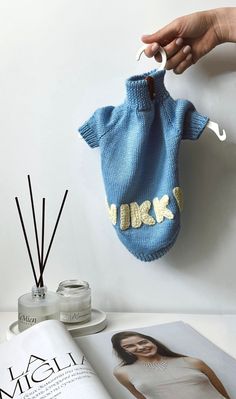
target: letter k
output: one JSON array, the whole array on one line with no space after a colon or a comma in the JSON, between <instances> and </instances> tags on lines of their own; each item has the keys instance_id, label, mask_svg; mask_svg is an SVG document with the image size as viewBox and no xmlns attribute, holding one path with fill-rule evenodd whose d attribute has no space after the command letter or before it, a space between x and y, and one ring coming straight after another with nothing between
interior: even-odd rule
<instances>
[{"instance_id":1,"label":"letter k","mask_svg":"<svg viewBox=\"0 0 236 399\"><path fill-rule=\"evenodd\" d=\"M169 203L169 197L168 195L164 195L159 201L158 197L157 197L153 199L153 204L156 217L158 223L162 223L164 219L164 217L168 219L173 219L174 217L173 213L167 207L167 206Z\"/></svg>"}]
</instances>

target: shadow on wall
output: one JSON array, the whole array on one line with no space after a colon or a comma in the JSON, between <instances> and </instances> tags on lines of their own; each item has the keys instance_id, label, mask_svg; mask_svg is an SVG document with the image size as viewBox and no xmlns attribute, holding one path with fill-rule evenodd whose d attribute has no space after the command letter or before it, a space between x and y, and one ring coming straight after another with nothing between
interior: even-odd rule
<instances>
[{"instance_id":1,"label":"shadow on wall","mask_svg":"<svg viewBox=\"0 0 236 399\"><path fill-rule=\"evenodd\" d=\"M178 268L194 268L196 263L206 268L205 260L211 258L211 254L219 248L220 251L227 251L227 237L230 235L232 218L235 214L236 184L236 144L226 141L221 143L210 130L206 129L199 141L193 142L183 142L180 151L180 182L184 191L185 201L185 207L182 217L182 229L174 251L170 251L169 258L170 262Z\"/></svg>"},{"instance_id":2,"label":"shadow on wall","mask_svg":"<svg viewBox=\"0 0 236 399\"><path fill-rule=\"evenodd\" d=\"M214 53L210 54L206 57L201 60L200 67L202 69L202 73L204 74L206 79L211 79L222 74L233 72L236 72L235 44L227 44L227 49L224 50L224 54L218 54Z\"/></svg>"},{"instance_id":3,"label":"shadow on wall","mask_svg":"<svg viewBox=\"0 0 236 399\"><path fill-rule=\"evenodd\" d=\"M206 267L205 259L210 259L216 250L227 253L227 239L232 233L231 225L235 214L236 184L236 143L230 142L230 137L235 138L235 131L232 131L233 122L229 128L224 122L227 138L225 142L220 142L213 132L206 129L199 140L195 142L186 141L182 143L180 153L180 184L184 191L185 207L182 217L182 228L176 244L167 256L174 267L181 269L189 268L194 269L196 264L200 267ZM235 44L227 44L224 50L224 54L215 52L202 59L198 66L198 70L203 80L207 82L214 81L214 77L222 75L236 71L236 60L232 49Z\"/></svg>"}]
</instances>

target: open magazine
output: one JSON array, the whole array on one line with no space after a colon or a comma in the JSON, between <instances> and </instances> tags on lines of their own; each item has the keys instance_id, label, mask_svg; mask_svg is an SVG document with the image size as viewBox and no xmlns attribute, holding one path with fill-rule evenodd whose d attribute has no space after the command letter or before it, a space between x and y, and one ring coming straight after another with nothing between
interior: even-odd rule
<instances>
[{"instance_id":1,"label":"open magazine","mask_svg":"<svg viewBox=\"0 0 236 399\"><path fill-rule=\"evenodd\" d=\"M183 399L187 398L196 399L212 399L225 398L236 399L236 360L216 346L188 325L182 322L176 322L117 332L103 332L98 334L81 337L73 338L60 321L50 320L39 323L10 340L0 345L0 399L14 398L29 399L130 399L134 398L147 399ZM157 352L161 354L156 361Z\"/></svg>"}]
</instances>

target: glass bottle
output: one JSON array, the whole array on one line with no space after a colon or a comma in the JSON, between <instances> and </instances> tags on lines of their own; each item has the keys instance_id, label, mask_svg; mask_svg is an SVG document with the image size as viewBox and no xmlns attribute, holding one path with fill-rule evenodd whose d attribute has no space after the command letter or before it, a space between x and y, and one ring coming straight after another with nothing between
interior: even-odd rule
<instances>
[{"instance_id":1,"label":"glass bottle","mask_svg":"<svg viewBox=\"0 0 236 399\"><path fill-rule=\"evenodd\" d=\"M50 319L55 319L59 320L60 315L59 310L59 299L57 294L53 292L47 291L47 286L39 287L33 286L31 293L27 293L18 298L18 328L20 332L21 332L34 325L42 321Z\"/></svg>"},{"instance_id":2,"label":"glass bottle","mask_svg":"<svg viewBox=\"0 0 236 399\"><path fill-rule=\"evenodd\" d=\"M80 280L67 280L60 282L57 291L57 293L60 298L60 320L65 323L84 323L90 321L91 317L91 290L89 286L88 282Z\"/></svg>"}]
</instances>

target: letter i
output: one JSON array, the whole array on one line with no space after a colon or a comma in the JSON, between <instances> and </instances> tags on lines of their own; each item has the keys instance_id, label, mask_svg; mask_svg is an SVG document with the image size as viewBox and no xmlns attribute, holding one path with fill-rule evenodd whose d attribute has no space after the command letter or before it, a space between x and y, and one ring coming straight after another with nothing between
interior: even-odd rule
<instances>
[{"instance_id":1,"label":"letter i","mask_svg":"<svg viewBox=\"0 0 236 399\"><path fill-rule=\"evenodd\" d=\"M129 228L130 226L130 209L128 204L122 204L120 207L120 226L121 230L125 230Z\"/></svg>"}]
</instances>

